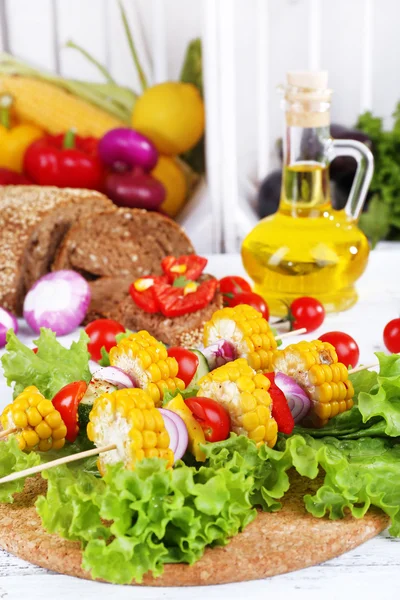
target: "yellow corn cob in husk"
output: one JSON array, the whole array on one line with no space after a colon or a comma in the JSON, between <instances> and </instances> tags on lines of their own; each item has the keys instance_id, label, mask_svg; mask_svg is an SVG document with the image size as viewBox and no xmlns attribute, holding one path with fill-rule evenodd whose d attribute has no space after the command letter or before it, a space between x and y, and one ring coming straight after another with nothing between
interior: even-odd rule
<instances>
[{"instance_id":1,"label":"yellow corn cob in husk","mask_svg":"<svg viewBox=\"0 0 400 600\"><path fill-rule=\"evenodd\" d=\"M140 331L121 340L116 347L111 348L109 355L111 365L121 368L133 378L137 385L149 393L156 406L161 406L163 396L165 391L178 389L182 391L185 387L184 382L177 377L178 369L178 364L175 358L168 356L166 347L145 331Z\"/></svg>"},{"instance_id":2,"label":"yellow corn cob in husk","mask_svg":"<svg viewBox=\"0 0 400 600\"><path fill-rule=\"evenodd\" d=\"M348 374L348 370L344 364L338 362L338 358L334 347L328 343L317 340L312 342L302 341L296 344L291 344L284 349L275 351L273 362L273 367L276 372L281 372L293 378L306 392L311 400L311 409L303 423L320 427L326 424L331 418L352 408L353 402L354 390Z\"/></svg>"},{"instance_id":3,"label":"yellow corn cob in husk","mask_svg":"<svg viewBox=\"0 0 400 600\"><path fill-rule=\"evenodd\" d=\"M51 401L46 399L35 386L29 386L10 404L6 406L1 416L1 423L4 430L16 427L19 431L15 434L17 438L20 449L29 451L32 450L47 451L51 449L59 449L63 447L65 443L65 437L67 430L59 412L55 409Z\"/></svg>"},{"instance_id":4,"label":"yellow corn cob in husk","mask_svg":"<svg viewBox=\"0 0 400 600\"><path fill-rule=\"evenodd\" d=\"M204 325L204 346L208 346L222 339L231 343L235 348L238 358L245 358L251 367L257 371L270 371L273 353L278 346L268 323L259 312L249 305L239 305L235 307L227 307L215 312L210 320Z\"/></svg>"},{"instance_id":5,"label":"yellow corn cob in husk","mask_svg":"<svg viewBox=\"0 0 400 600\"><path fill-rule=\"evenodd\" d=\"M127 469L134 469L136 462L145 458L158 457L167 460L168 466L172 466L174 459L174 454L169 447L170 439L161 414L155 407L152 398L144 391L138 388L118 390L112 393L99 396L94 402L87 428L88 437L98 448L113 443L117 446L115 450L109 451L100 455L98 461L99 473L104 474L106 465L122 462Z\"/></svg>"},{"instance_id":6,"label":"yellow corn cob in husk","mask_svg":"<svg viewBox=\"0 0 400 600\"><path fill-rule=\"evenodd\" d=\"M20 121L33 123L51 134L58 134L66 131L71 128L75 128L77 133L83 136L101 137L111 129L125 126L124 122L97 107L50 83L38 79L15 75L0 75L0 94L9 93L13 96L13 110Z\"/></svg>"},{"instance_id":7,"label":"yellow corn cob in husk","mask_svg":"<svg viewBox=\"0 0 400 600\"><path fill-rule=\"evenodd\" d=\"M270 381L262 374L257 374L249 365L246 360L242 358L226 364L212 371L200 379L198 396L212 398L224 407L230 414L232 431L238 434L246 435L260 445L264 443L271 447L275 445L277 438L277 423L271 415L271 405L272 401L269 393Z\"/></svg>"}]
</instances>

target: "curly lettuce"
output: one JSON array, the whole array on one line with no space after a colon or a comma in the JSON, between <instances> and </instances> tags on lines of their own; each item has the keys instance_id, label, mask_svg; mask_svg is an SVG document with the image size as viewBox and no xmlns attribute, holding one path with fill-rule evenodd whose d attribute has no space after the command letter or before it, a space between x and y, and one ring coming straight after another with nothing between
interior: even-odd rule
<instances>
[{"instance_id":1,"label":"curly lettuce","mask_svg":"<svg viewBox=\"0 0 400 600\"><path fill-rule=\"evenodd\" d=\"M58 341L54 332L46 328L41 328L39 339L34 342L38 349L36 354L19 340L11 329L7 334L6 352L1 359L5 377L8 385L14 384L14 397L21 393L25 387L35 385L44 396L51 399L63 386L74 381L82 380L89 382L91 378L89 367L89 360L90 356L87 349L88 335L82 330L78 341L72 343L70 348L66 348Z\"/></svg>"},{"instance_id":2,"label":"curly lettuce","mask_svg":"<svg viewBox=\"0 0 400 600\"><path fill-rule=\"evenodd\" d=\"M121 464L110 467L102 480L78 471L73 472L65 466L47 471L43 474L48 481L48 495L38 499L36 506L45 529L68 539L80 540L83 546L83 566L94 577L117 583L140 582L147 571L158 577L162 572L164 563L181 562L192 564L202 556L206 546L223 545L255 518L256 512L249 500L254 478L247 472L234 471L229 468L189 467L181 462L173 470L167 469L164 461L157 459L146 459L138 463L134 471L125 470Z\"/></svg>"},{"instance_id":3,"label":"curly lettuce","mask_svg":"<svg viewBox=\"0 0 400 600\"><path fill-rule=\"evenodd\" d=\"M20 471L35 466L40 463L40 457L34 452L28 454L19 449L18 443L15 437L11 436L8 440L0 442L0 478L15 472ZM14 494L23 490L25 481L25 477L12 482L4 483L0 485L0 503L12 503Z\"/></svg>"}]
</instances>

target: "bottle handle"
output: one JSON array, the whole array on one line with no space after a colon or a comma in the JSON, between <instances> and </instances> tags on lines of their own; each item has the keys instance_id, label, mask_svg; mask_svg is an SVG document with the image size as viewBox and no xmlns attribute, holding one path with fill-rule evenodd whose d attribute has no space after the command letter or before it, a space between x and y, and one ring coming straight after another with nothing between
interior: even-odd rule
<instances>
[{"instance_id":1,"label":"bottle handle","mask_svg":"<svg viewBox=\"0 0 400 600\"><path fill-rule=\"evenodd\" d=\"M357 161L357 168L347 202L345 207L345 211L348 216L354 219L358 219L362 210L373 174L374 168L374 159L372 154L368 147L363 143L355 140L343 139L334 139L331 144L330 157L330 162L335 158L341 156L352 156Z\"/></svg>"}]
</instances>

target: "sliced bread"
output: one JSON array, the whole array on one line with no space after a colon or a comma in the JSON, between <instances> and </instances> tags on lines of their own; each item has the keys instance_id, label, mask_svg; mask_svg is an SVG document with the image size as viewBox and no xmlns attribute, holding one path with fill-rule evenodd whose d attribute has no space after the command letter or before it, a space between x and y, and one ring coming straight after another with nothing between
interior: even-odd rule
<instances>
[{"instance_id":1,"label":"sliced bread","mask_svg":"<svg viewBox=\"0 0 400 600\"><path fill-rule=\"evenodd\" d=\"M53 270L72 269L82 273L89 281L102 277L128 277L137 278L144 275L161 273L161 260L168 255L192 254L194 249L189 239L179 225L164 215L139 209L119 208L112 214L96 215L83 220L71 228L60 247L53 264Z\"/></svg>"},{"instance_id":2,"label":"sliced bread","mask_svg":"<svg viewBox=\"0 0 400 600\"><path fill-rule=\"evenodd\" d=\"M60 243L72 225L100 212L109 214L116 211L114 204L104 195L91 190L61 189L54 187L26 186L0 186L0 306L20 315L25 295L35 280L49 271Z\"/></svg>"}]
</instances>

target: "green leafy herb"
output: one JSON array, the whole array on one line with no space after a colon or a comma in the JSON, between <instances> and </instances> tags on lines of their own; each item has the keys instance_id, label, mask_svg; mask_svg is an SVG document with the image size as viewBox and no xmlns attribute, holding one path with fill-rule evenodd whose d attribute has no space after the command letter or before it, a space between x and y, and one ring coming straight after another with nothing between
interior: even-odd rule
<instances>
[{"instance_id":1,"label":"green leafy herb","mask_svg":"<svg viewBox=\"0 0 400 600\"><path fill-rule=\"evenodd\" d=\"M394 123L392 131L384 131L382 119L375 116L368 112L361 115L358 120L356 127L368 135L372 141L375 165L374 173L370 188L373 196L367 212L363 214L360 220L360 226L375 244L380 239L388 237L390 239L400 239L400 204L399 200L400 194L400 164L398 159L400 148L400 102L393 113Z\"/></svg>"},{"instance_id":2,"label":"green leafy herb","mask_svg":"<svg viewBox=\"0 0 400 600\"><path fill-rule=\"evenodd\" d=\"M185 399L190 398L196 396L199 390L199 386L191 386L183 390L176 389L174 390L168 390L164 393L163 400L163 406L165 406L174 398L179 394Z\"/></svg>"},{"instance_id":3,"label":"green leafy herb","mask_svg":"<svg viewBox=\"0 0 400 600\"><path fill-rule=\"evenodd\" d=\"M91 378L89 367L89 354L87 350L88 337L85 332L81 331L79 341L72 343L69 349L61 345L56 336L50 329L41 328L39 339L34 342L39 350L36 354L19 340L12 330L8 331L7 338L6 352L1 359L8 386L14 384L14 397L21 393L25 387L33 385L47 398L51 399L63 386L74 381L82 380L89 382Z\"/></svg>"},{"instance_id":4,"label":"green leafy herb","mask_svg":"<svg viewBox=\"0 0 400 600\"><path fill-rule=\"evenodd\" d=\"M14 472L35 466L40 463L40 458L38 454L34 452L27 454L19 449L17 440L14 436L10 436L9 440L0 442L0 477L3 477ZM13 494L23 490L25 479L23 478L15 481L0 485L0 502L5 503L13 503Z\"/></svg>"},{"instance_id":5,"label":"green leafy herb","mask_svg":"<svg viewBox=\"0 0 400 600\"><path fill-rule=\"evenodd\" d=\"M48 480L48 494L36 501L37 510L47 530L72 540L80 540L84 546L83 567L91 572L92 576L116 583L140 582L144 574L150 570L154 576L161 574L165 562L184 562L192 564L202 556L207 545L223 545L257 516L249 500L253 479L246 472L232 471L229 467L223 468L202 467L198 469L179 463L175 469L167 469L164 461L157 459L146 459L137 464L135 471L125 470L121 464L110 467L102 480L78 471L73 472L65 466L50 470L44 475Z\"/></svg>"}]
</instances>

